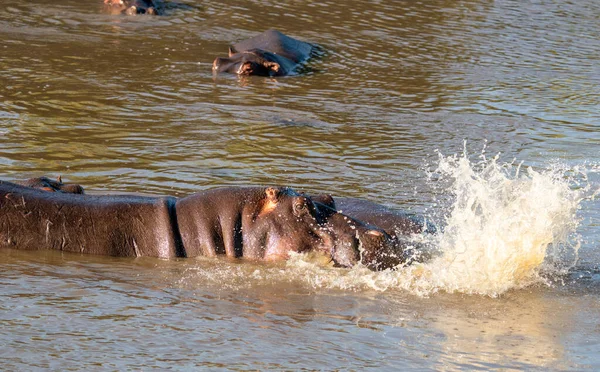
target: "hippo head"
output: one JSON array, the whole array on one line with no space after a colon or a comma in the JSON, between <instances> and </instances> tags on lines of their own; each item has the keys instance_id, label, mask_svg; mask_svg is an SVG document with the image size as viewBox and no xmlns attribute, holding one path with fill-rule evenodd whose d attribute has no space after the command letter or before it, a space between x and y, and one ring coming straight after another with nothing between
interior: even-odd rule
<instances>
[{"instance_id":1,"label":"hippo head","mask_svg":"<svg viewBox=\"0 0 600 372\"><path fill-rule=\"evenodd\" d=\"M313 197L320 219L325 221L326 229L332 233L334 241L332 251L332 258L338 266L350 267L360 262L371 270L383 270L396 267L406 261L405 255L396 239L391 236L384 230L374 226L368 225L358 220L337 211L333 198L329 195L318 195Z\"/></svg>"},{"instance_id":2,"label":"hippo head","mask_svg":"<svg viewBox=\"0 0 600 372\"><path fill-rule=\"evenodd\" d=\"M234 48L230 46L228 59L219 57L214 60L213 65L213 73L220 73L224 72L241 75L276 76L280 76L286 74L281 65L277 61L277 57L272 53L258 49L254 49L238 53Z\"/></svg>"},{"instance_id":3,"label":"hippo head","mask_svg":"<svg viewBox=\"0 0 600 372\"><path fill-rule=\"evenodd\" d=\"M244 225L252 227L243 232L244 254L256 257L261 257L267 260L277 260L287 258L290 252L303 252L314 250L328 253L332 252L333 242L331 234L321 223L317 209L310 198L285 187L276 188L270 187L265 189L263 198L258 202L258 208L251 214L252 222Z\"/></svg>"},{"instance_id":4,"label":"hippo head","mask_svg":"<svg viewBox=\"0 0 600 372\"><path fill-rule=\"evenodd\" d=\"M133 15L142 14L157 15L158 13L157 9L152 0L104 0L105 8L107 8L108 12L112 14L120 14Z\"/></svg>"},{"instance_id":5,"label":"hippo head","mask_svg":"<svg viewBox=\"0 0 600 372\"><path fill-rule=\"evenodd\" d=\"M316 251L329 255L336 266L351 267L360 262L372 270L381 270L394 267L403 262L404 258L394 239L383 230L366 224L336 211L333 199L330 195L317 197L322 202L314 202L309 196L296 192L289 188L267 188L254 222L251 240L244 237L244 246L251 251L253 246L263 250L262 258L266 260L278 260L287 258L290 252L299 252Z\"/></svg>"},{"instance_id":6,"label":"hippo head","mask_svg":"<svg viewBox=\"0 0 600 372\"><path fill-rule=\"evenodd\" d=\"M42 177L32 178L27 180L20 183L24 186L30 187L45 191L52 192L58 192L74 194L84 194L83 187L77 184L66 184L62 182L61 176L58 176L56 180L53 180L47 177L43 176Z\"/></svg>"}]
</instances>

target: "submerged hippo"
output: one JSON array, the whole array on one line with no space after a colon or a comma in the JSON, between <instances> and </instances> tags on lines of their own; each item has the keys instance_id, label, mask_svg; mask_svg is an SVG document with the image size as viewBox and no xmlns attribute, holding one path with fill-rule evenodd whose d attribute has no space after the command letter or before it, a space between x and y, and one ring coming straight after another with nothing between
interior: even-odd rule
<instances>
[{"instance_id":1,"label":"submerged hippo","mask_svg":"<svg viewBox=\"0 0 600 372\"><path fill-rule=\"evenodd\" d=\"M159 15L159 9L152 0L104 0L105 7L108 12L112 14L120 14L135 15L140 14Z\"/></svg>"},{"instance_id":2,"label":"submerged hippo","mask_svg":"<svg viewBox=\"0 0 600 372\"><path fill-rule=\"evenodd\" d=\"M432 233L436 233L437 229L431 222L426 220L424 217L408 213L397 211L371 201L355 198L344 198L336 197L334 201L334 208L344 214L350 215L366 223L379 227L394 236L401 236L413 234Z\"/></svg>"},{"instance_id":3,"label":"submerged hippo","mask_svg":"<svg viewBox=\"0 0 600 372\"><path fill-rule=\"evenodd\" d=\"M77 184L63 183L61 176L58 176L56 180L53 180L47 177L43 176L37 178L33 178L17 183L22 185L39 189L46 191L53 192L59 192L77 194L83 194L84 192L83 187Z\"/></svg>"},{"instance_id":4,"label":"submerged hippo","mask_svg":"<svg viewBox=\"0 0 600 372\"><path fill-rule=\"evenodd\" d=\"M213 63L213 72L218 73L226 72L241 75L278 76L283 76L293 73L299 64L307 60L311 55L313 48L311 44L294 39L275 30L268 30L252 38L236 43L229 48L229 58L216 58Z\"/></svg>"},{"instance_id":5,"label":"submerged hippo","mask_svg":"<svg viewBox=\"0 0 600 372\"><path fill-rule=\"evenodd\" d=\"M360 246L371 252L385 251L392 243L389 236L382 230L344 222L345 217L335 211L326 213L316 207L310 198L287 188L232 187L210 190L179 199L172 197L151 197L120 195L89 195L48 192L44 188L29 187L0 181L0 246L18 249L52 249L74 252L129 257L146 256L163 258L226 255L230 257L242 257L257 260L283 260L292 252L318 251L327 254L339 266L349 267L361 262ZM372 268L382 268L369 261L364 263Z\"/></svg>"},{"instance_id":6,"label":"submerged hippo","mask_svg":"<svg viewBox=\"0 0 600 372\"><path fill-rule=\"evenodd\" d=\"M361 262L373 269L381 269L392 268L402 264L409 264L423 258L422 246L418 243L410 241L409 237L414 234L433 233L437 232L435 225L420 216L397 211L379 204L366 200L354 198L334 198L329 195L315 195L311 198L319 210L329 210L337 216L349 216L353 222L361 224L365 229L383 231L389 238L390 244L379 244L379 250L369 247L362 252Z\"/></svg>"}]
</instances>

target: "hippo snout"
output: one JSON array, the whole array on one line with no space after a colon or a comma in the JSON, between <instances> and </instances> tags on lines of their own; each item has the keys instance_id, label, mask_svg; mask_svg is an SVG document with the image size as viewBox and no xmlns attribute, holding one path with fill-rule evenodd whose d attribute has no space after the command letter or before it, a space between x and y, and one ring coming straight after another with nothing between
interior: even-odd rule
<instances>
[{"instance_id":1,"label":"hippo snout","mask_svg":"<svg viewBox=\"0 0 600 372\"><path fill-rule=\"evenodd\" d=\"M389 236L385 231L374 230L370 230L360 235L360 262L371 270L378 271L394 268L405 262L405 256L402 249L399 245L396 239Z\"/></svg>"},{"instance_id":2,"label":"hippo snout","mask_svg":"<svg viewBox=\"0 0 600 372\"><path fill-rule=\"evenodd\" d=\"M332 258L336 266L347 267L352 267L359 263L364 265L373 270L383 270L388 268L392 268L403 262L403 257L402 252L395 240L383 230L363 224L340 213L336 213L327 217L327 224L334 237L331 253Z\"/></svg>"}]
</instances>

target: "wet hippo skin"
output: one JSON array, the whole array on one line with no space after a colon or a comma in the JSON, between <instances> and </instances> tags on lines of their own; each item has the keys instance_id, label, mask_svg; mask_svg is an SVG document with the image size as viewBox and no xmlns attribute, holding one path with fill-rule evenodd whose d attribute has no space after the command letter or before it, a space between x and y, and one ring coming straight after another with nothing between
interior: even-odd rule
<instances>
[{"instance_id":1,"label":"wet hippo skin","mask_svg":"<svg viewBox=\"0 0 600 372\"><path fill-rule=\"evenodd\" d=\"M331 197L333 196L320 194L321 195L312 195L311 198L317 205L323 204L345 215L351 216L369 225L376 226L384 230L391 235L405 235L425 233L436 233L436 226L422 217L417 215L401 212L384 206L368 200L353 198Z\"/></svg>"},{"instance_id":2,"label":"wet hippo skin","mask_svg":"<svg viewBox=\"0 0 600 372\"><path fill-rule=\"evenodd\" d=\"M299 64L307 60L311 55L313 48L311 44L294 39L275 30L268 30L252 38L236 43L229 48L229 57L225 58L216 58L213 63L213 72L218 73L226 72L241 75L282 76L293 73Z\"/></svg>"},{"instance_id":3,"label":"wet hippo skin","mask_svg":"<svg viewBox=\"0 0 600 372\"><path fill-rule=\"evenodd\" d=\"M0 181L0 246L26 250L51 249L73 252L118 256L131 256L176 257L184 254L178 243L178 237L172 227L175 218L174 207L176 200L172 198L157 198L134 196L113 196L109 197L51 192Z\"/></svg>"},{"instance_id":4,"label":"wet hippo skin","mask_svg":"<svg viewBox=\"0 0 600 372\"><path fill-rule=\"evenodd\" d=\"M212 256L218 254L225 254L231 257L244 257L255 259L277 260L287 258L290 251L303 252L316 249L325 252L330 251L332 242L329 234L318 219L314 205L310 199L288 188L220 188L192 195L177 201L177 219L182 241L189 256Z\"/></svg>"},{"instance_id":5,"label":"wet hippo skin","mask_svg":"<svg viewBox=\"0 0 600 372\"><path fill-rule=\"evenodd\" d=\"M52 249L75 252L130 257L147 256L164 258L225 255L260 260L279 260L287 258L290 252L319 251L330 256L338 266L351 267L360 261L359 245L375 252L391 242L384 231L346 222L346 218L333 210L326 214L317 208L310 198L289 188L231 187L210 190L179 199L172 197L151 197L120 195L89 195L49 192L43 188L36 188L37 183L31 182L31 187L0 181L0 246L18 249Z\"/></svg>"},{"instance_id":6,"label":"wet hippo skin","mask_svg":"<svg viewBox=\"0 0 600 372\"><path fill-rule=\"evenodd\" d=\"M373 270L392 268L400 264L407 263L409 255L403 237L410 234L435 231L433 226L425 224L422 218L399 212L366 200L349 198L335 198L326 194L310 196L314 204L316 218L321 228L329 232L331 236L323 236L325 246L322 250L329 251L338 266L350 267L360 262ZM244 256L258 258L262 255L248 250L243 253L235 250L240 244L231 243L231 236L217 232L205 222L218 218L223 222L222 211L217 209L213 205L230 205L228 190L208 191L212 194L212 205L201 202L205 197L200 194L188 197L177 204L179 215L195 216L194 219L181 219L178 223L178 227L183 230L184 243L186 247L205 246L205 251L186 254L212 256L219 254L226 254L232 257ZM79 189L83 194L83 188L77 184L63 184L59 176L58 185L47 177L38 177L19 182L21 184L47 191L74 192ZM221 227L221 231L236 231L239 219L230 216L224 220L237 221ZM53 185L56 190L46 187L50 181ZM238 210L244 206L238 205L233 211ZM337 211L343 208L344 214ZM223 237L215 240L215 236ZM308 241L308 245L316 243ZM277 256L270 255L271 259Z\"/></svg>"},{"instance_id":7,"label":"wet hippo skin","mask_svg":"<svg viewBox=\"0 0 600 372\"><path fill-rule=\"evenodd\" d=\"M359 219L364 222L377 226L383 229L391 235L404 235L426 233L436 233L436 227L432 223L421 216L397 211L379 204L366 200L354 198L343 198L335 197L335 208L345 214L348 214Z\"/></svg>"},{"instance_id":8,"label":"wet hippo skin","mask_svg":"<svg viewBox=\"0 0 600 372\"><path fill-rule=\"evenodd\" d=\"M423 258L420 245L408 239L411 234L436 233L436 227L430 222L421 216L400 212L376 203L367 200L354 198L340 198L322 194L310 196L319 210L333 210L340 216L346 216L351 219L353 224L358 224L364 229L371 230L375 229L385 232L387 241L392 242L382 244L370 243L363 248L361 262L374 270L378 270L395 267L401 264L408 264ZM338 219L338 225L342 223Z\"/></svg>"},{"instance_id":9,"label":"wet hippo skin","mask_svg":"<svg viewBox=\"0 0 600 372\"><path fill-rule=\"evenodd\" d=\"M151 0L104 0L105 9L108 13L115 14L120 14L135 15L140 14L159 15L159 7Z\"/></svg>"}]
</instances>

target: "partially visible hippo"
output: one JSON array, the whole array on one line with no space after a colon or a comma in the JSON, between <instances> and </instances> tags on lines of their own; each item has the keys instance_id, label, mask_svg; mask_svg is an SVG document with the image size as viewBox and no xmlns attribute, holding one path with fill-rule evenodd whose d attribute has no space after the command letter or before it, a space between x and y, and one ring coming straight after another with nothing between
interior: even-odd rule
<instances>
[{"instance_id":1,"label":"partially visible hippo","mask_svg":"<svg viewBox=\"0 0 600 372\"><path fill-rule=\"evenodd\" d=\"M58 176L56 180L53 180L45 176L33 178L18 182L17 183L25 186L40 189L45 191L54 192L59 192L77 194L84 194L83 187L77 184L67 183L63 183L61 176Z\"/></svg>"},{"instance_id":2,"label":"partially visible hippo","mask_svg":"<svg viewBox=\"0 0 600 372\"><path fill-rule=\"evenodd\" d=\"M135 15L140 14L159 15L159 9L152 0L104 0L105 7L109 13L114 14L120 14Z\"/></svg>"},{"instance_id":3,"label":"partially visible hippo","mask_svg":"<svg viewBox=\"0 0 600 372\"><path fill-rule=\"evenodd\" d=\"M310 57L313 50L313 45L295 39L285 35L276 30L268 30L254 37L237 43L229 48L229 58L216 58L213 63L213 72L218 73L226 72L241 75L280 76L288 75L294 72L300 63L304 62Z\"/></svg>"},{"instance_id":4,"label":"partially visible hippo","mask_svg":"<svg viewBox=\"0 0 600 372\"><path fill-rule=\"evenodd\" d=\"M65 251L126 257L147 256L163 258L226 255L230 257L243 257L255 260L278 260L287 258L290 252L320 251L330 256L338 266L351 266L360 261L359 244L371 250L385 249L390 242L384 231L361 226L353 230L348 223L339 223L345 217L332 210L326 214L315 206L311 199L288 188L231 187L214 189L179 199L172 197L150 197L119 195L98 196L53 192L0 181L0 246L18 249L53 249Z\"/></svg>"},{"instance_id":5,"label":"partially visible hippo","mask_svg":"<svg viewBox=\"0 0 600 372\"><path fill-rule=\"evenodd\" d=\"M426 232L435 234L435 226L418 216L399 212L367 200L348 198L335 198L326 194L309 196L314 206L317 220L322 229L326 229L331 235L333 242L329 241L329 246L333 247L331 254L337 266L350 267L360 262L373 270L381 270L395 267L400 264L408 264L413 259L405 241L407 235ZM31 178L19 184L47 191L58 191L66 193L83 193L83 187L77 184L63 184L60 176L56 182L46 177ZM217 249L215 244L209 242L210 248L200 255L211 256L223 253L233 257L243 256L238 253L224 250L224 246ZM193 202L185 201L177 204L179 210L188 208L196 210L198 206ZM205 232L211 228L206 226L203 233L199 230L187 229L198 236L213 236ZM183 200L194 200L200 198L199 194L188 197ZM227 200L221 200L222 205L227 205ZM208 213L199 209L196 213ZM248 252L243 255L247 257L252 253ZM230 226L225 231L231 230ZM49 183L52 187L47 187Z\"/></svg>"},{"instance_id":6,"label":"partially visible hippo","mask_svg":"<svg viewBox=\"0 0 600 372\"><path fill-rule=\"evenodd\" d=\"M310 196L319 210L332 210L343 216L351 219L349 223L353 225L359 224L364 229L381 231L385 232L385 240L392 242L378 245L373 243L361 246L361 257L360 261L371 269L378 270L395 267L401 264L408 264L420 259L423 252L419 252L417 248L421 248L419 244L408 240L409 236L413 234L436 233L436 227L431 222L420 216L397 211L367 200L352 198L334 198L329 195L314 195ZM338 225L337 230L341 229ZM338 220L338 224L342 222Z\"/></svg>"},{"instance_id":7,"label":"partially visible hippo","mask_svg":"<svg viewBox=\"0 0 600 372\"><path fill-rule=\"evenodd\" d=\"M344 213L339 212L329 206L334 204L332 198L330 203L323 204L315 201L315 205L322 217L326 221L326 225L335 238L336 262L342 266L350 267L360 263L374 271L392 268L405 262L404 252L398 248L398 244L395 238L377 226L368 224ZM359 249L354 249L355 245Z\"/></svg>"},{"instance_id":8,"label":"partially visible hippo","mask_svg":"<svg viewBox=\"0 0 600 372\"><path fill-rule=\"evenodd\" d=\"M394 236L427 233L436 233L437 230L434 224L423 217L413 214L397 211L379 204L367 200L355 198L343 198L335 197L335 207L342 213L350 215L365 222L379 227L386 231L390 234Z\"/></svg>"}]
</instances>

